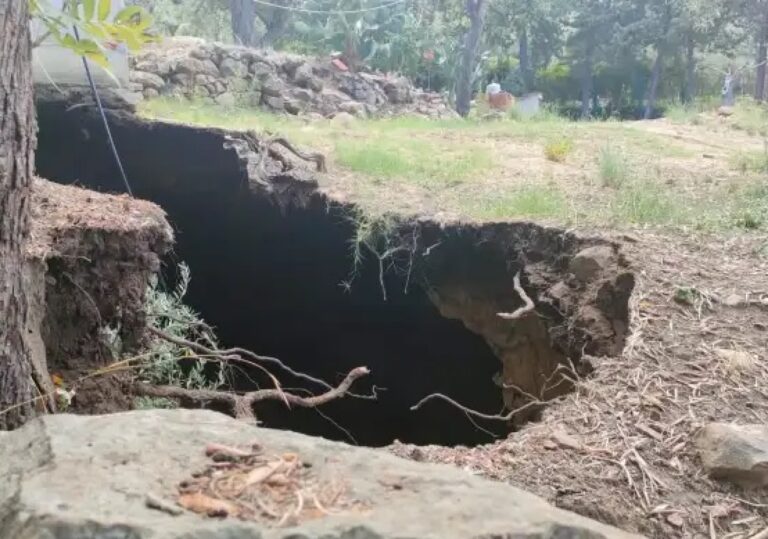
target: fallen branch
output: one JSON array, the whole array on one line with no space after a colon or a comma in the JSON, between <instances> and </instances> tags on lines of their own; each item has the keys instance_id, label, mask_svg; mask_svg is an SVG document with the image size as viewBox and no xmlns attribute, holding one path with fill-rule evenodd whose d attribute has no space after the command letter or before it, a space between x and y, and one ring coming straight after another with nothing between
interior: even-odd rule
<instances>
[{"instance_id":1,"label":"fallen branch","mask_svg":"<svg viewBox=\"0 0 768 539\"><path fill-rule=\"evenodd\" d=\"M135 392L139 395L158 398L171 398L192 401L198 404L206 402L213 402L227 405L231 407L235 418L248 421L255 421L255 416L253 412L253 405L257 402L265 400L281 400L296 407L313 408L343 397L348 394L349 389L356 380L371 373L366 367L357 367L348 373L342 382L337 386L319 395L304 397L285 392L280 388L258 390L241 394L225 391L205 389L188 389L175 386L157 386L140 382L134 385Z\"/></svg>"},{"instance_id":2,"label":"fallen branch","mask_svg":"<svg viewBox=\"0 0 768 539\"><path fill-rule=\"evenodd\" d=\"M297 148L289 141L282 137L266 137L252 131L245 134L246 141L253 151L257 152L258 156L257 168L261 177L264 171L266 157L269 153L273 144L279 144L298 157L303 160L315 162L317 172L327 172L325 157L323 154L316 152L307 153L302 151ZM280 161L286 166L287 162L277 154Z\"/></svg>"},{"instance_id":3,"label":"fallen branch","mask_svg":"<svg viewBox=\"0 0 768 539\"><path fill-rule=\"evenodd\" d=\"M147 331L160 338L179 346L186 347L196 352L211 356L222 358L225 361L244 364L258 368L266 372L279 389L280 383L262 366L256 362L268 363L275 365L284 371L296 377L313 383L321 386L327 389L332 389L332 386L323 380L311 376L294 370L275 357L260 355L246 349L238 348L231 348L223 350L213 349L199 343L169 334L151 326L147 326ZM249 360L242 356L248 356Z\"/></svg>"},{"instance_id":4,"label":"fallen branch","mask_svg":"<svg viewBox=\"0 0 768 539\"><path fill-rule=\"evenodd\" d=\"M482 419L501 421L509 421L513 419L515 415L535 405L542 405L546 404L538 399L530 401L506 414L488 414L471 409L461 404L449 397L441 393L434 393L427 396L409 409L412 411L416 411L429 401L436 399L445 401L469 415Z\"/></svg>"},{"instance_id":5,"label":"fallen branch","mask_svg":"<svg viewBox=\"0 0 768 539\"><path fill-rule=\"evenodd\" d=\"M535 304L526 293L522 287L520 281L520 271L518 271L514 277L513 282L514 289L524 302L523 306L510 313L501 312L496 314L501 318L507 320L516 320L526 315L534 310Z\"/></svg>"}]
</instances>

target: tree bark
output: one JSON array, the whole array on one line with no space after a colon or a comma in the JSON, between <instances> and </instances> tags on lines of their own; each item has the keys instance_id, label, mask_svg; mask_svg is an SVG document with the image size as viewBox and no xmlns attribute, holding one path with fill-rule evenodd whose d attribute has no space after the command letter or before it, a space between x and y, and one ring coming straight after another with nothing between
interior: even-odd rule
<instances>
[{"instance_id":1,"label":"tree bark","mask_svg":"<svg viewBox=\"0 0 768 539\"><path fill-rule=\"evenodd\" d=\"M686 39L686 57L685 80L685 84L682 99L683 103L692 103L696 97L697 91L696 69L695 46L695 42L692 36L689 34Z\"/></svg>"},{"instance_id":2,"label":"tree bark","mask_svg":"<svg viewBox=\"0 0 768 539\"><path fill-rule=\"evenodd\" d=\"M461 116L465 117L469 114L472 95L473 79L481 39L488 5L487 0L466 0L466 10L470 20L470 27L466 35L462 55L461 63L456 82L456 110Z\"/></svg>"},{"instance_id":3,"label":"tree bark","mask_svg":"<svg viewBox=\"0 0 768 539\"><path fill-rule=\"evenodd\" d=\"M763 12L757 40L758 44L756 62L756 73L755 92L754 96L755 100L761 102L765 100L766 86L766 63L768 60L768 5L763 8Z\"/></svg>"},{"instance_id":4,"label":"tree bark","mask_svg":"<svg viewBox=\"0 0 768 539\"><path fill-rule=\"evenodd\" d=\"M279 39L285 32L290 20L291 12L286 9L277 8L266 6L257 6L256 15L264 23L265 31L264 35L260 38L258 43L260 47L272 47L277 39ZM279 5L286 5L286 2L279 2Z\"/></svg>"},{"instance_id":5,"label":"tree bark","mask_svg":"<svg viewBox=\"0 0 768 539\"><path fill-rule=\"evenodd\" d=\"M659 81L660 81L663 61L663 51L661 46L657 46L657 51L651 73L651 76L646 96L646 104L644 112L644 119L650 119L653 113L655 106L657 97Z\"/></svg>"},{"instance_id":6,"label":"tree bark","mask_svg":"<svg viewBox=\"0 0 768 539\"><path fill-rule=\"evenodd\" d=\"M525 91L531 91L534 84L533 70L532 72L529 45L529 41L527 28L524 25L519 32L519 63Z\"/></svg>"},{"instance_id":7,"label":"tree bark","mask_svg":"<svg viewBox=\"0 0 768 539\"><path fill-rule=\"evenodd\" d=\"M230 0L230 5L231 25L234 38L237 43L244 46L254 46L255 42L255 16L256 18L255 3L251 0Z\"/></svg>"},{"instance_id":8,"label":"tree bark","mask_svg":"<svg viewBox=\"0 0 768 539\"><path fill-rule=\"evenodd\" d=\"M29 231L31 187L36 139L31 68L31 47L29 31L28 2L24 0L0 0L0 429L10 429L21 425L35 413L34 399L35 393L29 345L25 336L29 310L29 298L24 285L25 254L24 247Z\"/></svg>"},{"instance_id":9,"label":"tree bark","mask_svg":"<svg viewBox=\"0 0 768 539\"><path fill-rule=\"evenodd\" d=\"M581 110L581 115L582 119L588 119L590 116L590 107L593 90L593 68L594 44L594 40L592 36L587 36L585 50L580 72Z\"/></svg>"}]
</instances>

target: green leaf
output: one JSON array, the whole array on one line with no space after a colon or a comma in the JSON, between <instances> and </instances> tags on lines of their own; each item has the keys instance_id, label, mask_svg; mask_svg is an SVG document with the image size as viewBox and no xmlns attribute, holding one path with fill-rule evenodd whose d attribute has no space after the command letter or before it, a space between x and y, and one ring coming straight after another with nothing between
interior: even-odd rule
<instances>
[{"instance_id":1,"label":"green leaf","mask_svg":"<svg viewBox=\"0 0 768 539\"><path fill-rule=\"evenodd\" d=\"M111 11L111 0L99 0L98 9L98 21L106 21Z\"/></svg>"},{"instance_id":2,"label":"green leaf","mask_svg":"<svg viewBox=\"0 0 768 539\"><path fill-rule=\"evenodd\" d=\"M82 0L83 10L83 21L89 21L93 19L95 12L95 0Z\"/></svg>"},{"instance_id":3,"label":"green leaf","mask_svg":"<svg viewBox=\"0 0 768 539\"><path fill-rule=\"evenodd\" d=\"M128 6L117 13L112 21L116 24L132 24L132 18L137 17L143 20L145 12L144 9L139 6Z\"/></svg>"}]
</instances>

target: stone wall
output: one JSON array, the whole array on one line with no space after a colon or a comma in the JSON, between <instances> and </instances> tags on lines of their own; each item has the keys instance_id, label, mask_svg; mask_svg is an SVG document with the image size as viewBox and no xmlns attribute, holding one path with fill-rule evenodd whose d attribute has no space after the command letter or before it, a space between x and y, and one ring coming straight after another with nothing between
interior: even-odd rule
<instances>
[{"instance_id":1,"label":"stone wall","mask_svg":"<svg viewBox=\"0 0 768 539\"><path fill-rule=\"evenodd\" d=\"M142 92L145 98L164 96L207 100L226 106L242 106L263 108L273 112L330 117L343 113L361 117L414 114L435 118L454 117L455 113L447 104L442 95L417 89L404 77L363 71L351 72L342 64L329 58L311 58L278 52L211 43L195 38L169 38L149 47L131 59L130 78L133 90Z\"/></svg>"}]
</instances>

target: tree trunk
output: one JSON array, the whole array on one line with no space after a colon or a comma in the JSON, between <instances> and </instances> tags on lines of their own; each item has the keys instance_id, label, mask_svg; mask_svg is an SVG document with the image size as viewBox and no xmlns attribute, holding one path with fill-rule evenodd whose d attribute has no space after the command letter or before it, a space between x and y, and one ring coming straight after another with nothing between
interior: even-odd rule
<instances>
[{"instance_id":1,"label":"tree trunk","mask_svg":"<svg viewBox=\"0 0 768 539\"><path fill-rule=\"evenodd\" d=\"M36 141L31 69L31 47L29 31L28 4L27 0L0 0L0 429L10 429L21 425L35 413L34 400L35 395L29 345L25 337L29 307L29 299L24 286L25 244L29 231L31 188Z\"/></svg>"},{"instance_id":2,"label":"tree trunk","mask_svg":"<svg viewBox=\"0 0 768 539\"><path fill-rule=\"evenodd\" d=\"M580 72L581 108L581 119L588 119L590 116L590 108L593 90L593 69L594 41L592 36L588 36Z\"/></svg>"},{"instance_id":3,"label":"tree trunk","mask_svg":"<svg viewBox=\"0 0 768 539\"><path fill-rule=\"evenodd\" d=\"M525 91L531 91L534 84L533 72L531 68L531 64L529 48L529 42L527 29L524 25L519 32L519 63Z\"/></svg>"},{"instance_id":4,"label":"tree trunk","mask_svg":"<svg viewBox=\"0 0 768 539\"><path fill-rule=\"evenodd\" d=\"M760 101L765 101L766 79L766 61L768 61L768 5L764 10L763 16L761 18L761 25L759 29L758 40L758 47L756 60L757 68L756 66L755 100Z\"/></svg>"},{"instance_id":5,"label":"tree trunk","mask_svg":"<svg viewBox=\"0 0 768 539\"><path fill-rule=\"evenodd\" d=\"M693 102L696 96L697 92L696 67L695 48L695 42L692 36L688 35L686 39L686 56L685 79L685 84L682 99L683 103L689 104Z\"/></svg>"},{"instance_id":6,"label":"tree trunk","mask_svg":"<svg viewBox=\"0 0 768 539\"><path fill-rule=\"evenodd\" d=\"M652 69L648 88L646 96L646 104L644 112L644 119L650 119L653 113L655 106L657 97L659 81L660 82L663 59L663 54L661 46L657 46L657 51L655 60Z\"/></svg>"},{"instance_id":7,"label":"tree trunk","mask_svg":"<svg viewBox=\"0 0 768 539\"><path fill-rule=\"evenodd\" d=\"M258 4L255 9L255 14L261 21L265 28L265 33L258 41L259 47L272 47L277 39L284 35L292 14L290 10L277 7L269 6ZM290 7L291 3L285 0L272 0L275 5Z\"/></svg>"},{"instance_id":8,"label":"tree trunk","mask_svg":"<svg viewBox=\"0 0 768 539\"><path fill-rule=\"evenodd\" d=\"M255 3L251 0L230 0L230 5L231 25L234 38L237 43L244 46L254 46L255 42L255 19L256 15L255 8Z\"/></svg>"},{"instance_id":9,"label":"tree trunk","mask_svg":"<svg viewBox=\"0 0 768 539\"><path fill-rule=\"evenodd\" d=\"M472 95L474 73L487 10L487 0L467 0L466 5L467 13L470 19L470 27L465 38L460 67L456 82L456 110L461 116L465 117L469 114Z\"/></svg>"}]
</instances>

